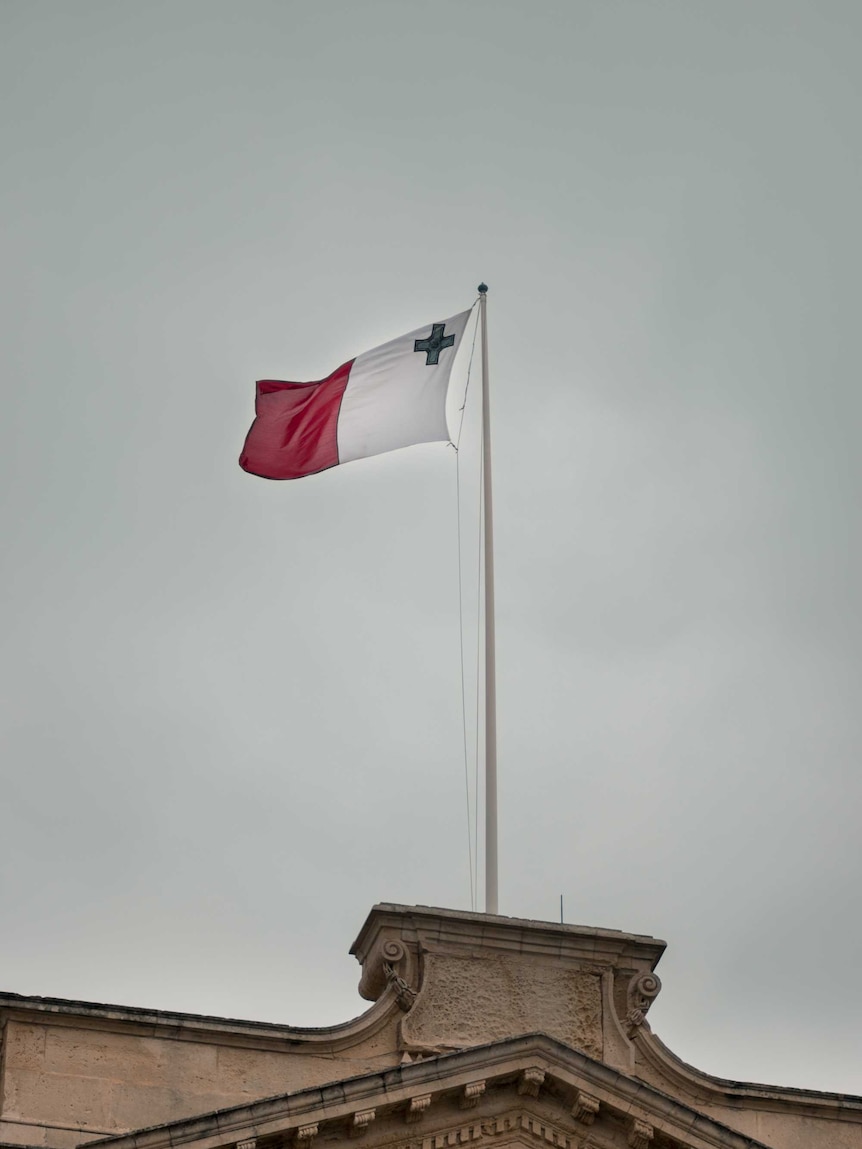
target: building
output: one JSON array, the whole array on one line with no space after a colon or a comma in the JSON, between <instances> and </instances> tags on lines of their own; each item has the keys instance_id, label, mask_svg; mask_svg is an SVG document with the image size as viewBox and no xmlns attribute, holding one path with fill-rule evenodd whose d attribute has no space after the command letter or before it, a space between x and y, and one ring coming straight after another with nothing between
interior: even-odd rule
<instances>
[{"instance_id":1,"label":"building","mask_svg":"<svg viewBox=\"0 0 862 1149\"><path fill-rule=\"evenodd\" d=\"M375 1004L361 1016L338 1027L311 1029L6 994L0 997L0 1145L63 1148L99 1142L100 1149L319 1149L330 1143L362 1138L362 1149L448 1149L482 1143L481 1149L623 1149L861 1149L862 1098L738 1083L714 1078L683 1063L652 1033L646 1015L661 986L654 971L666 944L653 938L614 931L428 908L381 904L373 908L351 950L362 965L360 993Z\"/></svg>"}]
</instances>

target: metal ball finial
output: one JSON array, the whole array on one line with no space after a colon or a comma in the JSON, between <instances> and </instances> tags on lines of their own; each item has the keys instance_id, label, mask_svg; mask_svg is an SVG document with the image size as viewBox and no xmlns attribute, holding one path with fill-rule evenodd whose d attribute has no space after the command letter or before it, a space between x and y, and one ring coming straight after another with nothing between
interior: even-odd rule
<instances>
[{"instance_id":1,"label":"metal ball finial","mask_svg":"<svg viewBox=\"0 0 862 1149\"><path fill-rule=\"evenodd\" d=\"M488 291L488 286L483 282L479 284L478 289L479 293L485 295Z\"/></svg>"}]
</instances>

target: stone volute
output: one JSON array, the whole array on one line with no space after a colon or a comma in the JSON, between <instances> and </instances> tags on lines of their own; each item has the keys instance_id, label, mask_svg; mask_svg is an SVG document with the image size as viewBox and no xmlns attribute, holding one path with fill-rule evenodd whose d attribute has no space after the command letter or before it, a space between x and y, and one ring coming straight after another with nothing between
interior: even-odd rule
<instances>
[{"instance_id":1,"label":"stone volute","mask_svg":"<svg viewBox=\"0 0 862 1149\"><path fill-rule=\"evenodd\" d=\"M363 966L359 989L361 996L374 1002L390 991L402 1011L399 1042L406 1057L427 1056L528 1033L543 1032L615 1068L630 1072L634 1064L633 1035L645 1022L647 1012L661 985L653 971L666 946L662 940L612 930L542 922L424 907L379 904L372 909L351 950Z\"/></svg>"}]
</instances>

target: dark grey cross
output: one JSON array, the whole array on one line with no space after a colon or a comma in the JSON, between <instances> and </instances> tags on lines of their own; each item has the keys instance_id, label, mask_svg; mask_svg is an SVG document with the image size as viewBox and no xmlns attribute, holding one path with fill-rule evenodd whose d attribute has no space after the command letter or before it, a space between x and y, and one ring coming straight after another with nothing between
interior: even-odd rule
<instances>
[{"instance_id":1,"label":"dark grey cross","mask_svg":"<svg viewBox=\"0 0 862 1149\"><path fill-rule=\"evenodd\" d=\"M427 352L426 365L438 365L441 350L453 346L455 342L455 335L451 334L444 337L445 323L434 323L432 327L430 338L424 339L417 339L414 343L414 352Z\"/></svg>"}]
</instances>

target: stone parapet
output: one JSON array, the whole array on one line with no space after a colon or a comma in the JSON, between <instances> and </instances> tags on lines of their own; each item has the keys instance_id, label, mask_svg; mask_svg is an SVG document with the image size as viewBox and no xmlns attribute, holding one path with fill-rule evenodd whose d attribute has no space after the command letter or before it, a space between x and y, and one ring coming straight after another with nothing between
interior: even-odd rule
<instances>
[{"instance_id":1,"label":"stone parapet","mask_svg":"<svg viewBox=\"0 0 862 1149\"><path fill-rule=\"evenodd\" d=\"M543 1031L594 1057L630 1071L634 1061L631 1033L644 1023L647 1012L661 985L653 971L666 945L653 937L600 928L542 922L433 908L379 904L371 911L351 950L362 965L360 994L375 1001L390 987L397 988L405 1015L400 1024L401 1049L409 1056L425 1056L534 1031Z\"/></svg>"}]
</instances>

